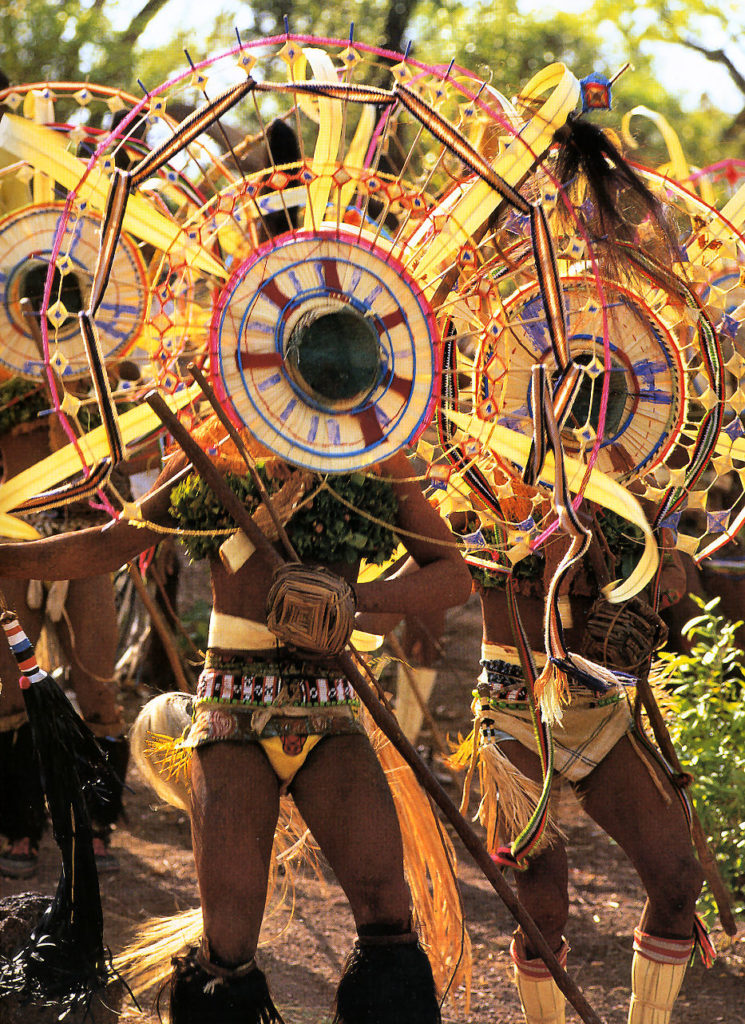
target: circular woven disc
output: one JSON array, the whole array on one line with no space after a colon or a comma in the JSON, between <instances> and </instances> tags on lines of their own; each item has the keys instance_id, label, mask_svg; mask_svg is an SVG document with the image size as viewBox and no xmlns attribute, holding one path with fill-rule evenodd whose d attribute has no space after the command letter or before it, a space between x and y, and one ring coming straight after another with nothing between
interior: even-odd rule
<instances>
[{"instance_id":1,"label":"circular woven disc","mask_svg":"<svg viewBox=\"0 0 745 1024\"><path fill-rule=\"evenodd\" d=\"M683 370L675 337L640 297L617 285L604 284L605 311L600 304L594 280L570 277L562 282L569 326L568 339L573 358L585 368L583 383L561 434L568 454L592 447L597 432L604 375L604 327L607 323L610 352L609 398L597 467L619 479L632 479L662 461L678 437L683 403ZM547 361L553 364L546 320L538 289L531 286L517 292L505 306L510 324L482 349L477 383L481 398L494 397L499 411L499 422L531 435L533 427L529 396L532 364Z\"/></svg>"},{"instance_id":2,"label":"circular woven disc","mask_svg":"<svg viewBox=\"0 0 745 1024\"><path fill-rule=\"evenodd\" d=\"M268 448L297 465L324 472L344 472L368 466L389 456L418 437L431 416L438 361L436 357L439 339L430 307L414 281L380 244L371 244L362 233L343 229L290 233L254 253L239 266L221 293L211 325L211 367L218 386L246 427ZM333 375L347 372L343 358L331 372L325 394L307 386L290 365L289 352L305 318L337 314L342 311L356 315L377 338L378 364L374 377L356 398L335 399Z\"/></svg>"},{"instance_id":3,"label":"circular woven disc","mask_svg":"<svg viewBox=\"0 0 745 1024\"><path fill-rule=\"evenodd\" d=\"M52 244L64 211L64 204L50 203L22 207L0 220L0 364L14 375L38 379L44 372L44 359L22 313L21 300L27 297L37 312L41 307ZM96 213L88 212L66 222L63 239L47 311L49 326L50 359L60 377L72 377L89 373L89 368L79 326L77 313L88 306L92 273L98 252L101 219ZM137 249L127 236L122 235L118 244L105 298L96 318L96 326L105 361L127 354L142 331L146 310L147 284L144 265Z\"/></svg>"}]
</instances>

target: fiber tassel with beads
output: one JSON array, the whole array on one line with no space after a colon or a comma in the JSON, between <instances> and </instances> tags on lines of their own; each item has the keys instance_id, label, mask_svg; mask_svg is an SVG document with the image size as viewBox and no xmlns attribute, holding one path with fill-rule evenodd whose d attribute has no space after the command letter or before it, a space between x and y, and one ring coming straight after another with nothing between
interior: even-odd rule
<instances>
[{"instance_id":1,"label":"fiber tassel with beads","mask_svg":"<svg viewBox=\"0 0 745 1024\"><path fill-rule=\"evenodd\" d=\"M29 721L33 745L52 822L53 833L62 857L61 875L55 895L25 945L8 960L0 961L0 996L14 996L23 1001L59 1007L61 1016L74 1008L89 1004L93 994L105 987L110 976L109 959L103 947L103 922L90 819L84 794L109 784L107 760L94 738L61 689L37 664L33 647L12 611L2 610L0 621L21 672L20 682Z\"/></svg>"}]
</instances>

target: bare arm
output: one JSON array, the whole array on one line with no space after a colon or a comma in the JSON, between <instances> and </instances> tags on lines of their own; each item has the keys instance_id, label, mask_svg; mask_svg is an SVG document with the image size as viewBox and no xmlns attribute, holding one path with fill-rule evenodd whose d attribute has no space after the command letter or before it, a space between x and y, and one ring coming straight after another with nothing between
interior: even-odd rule
<instances>
[{"instance_id":1,"label":"bare arm","mask_svg":"<svg viewBox=\"0 0 745 1024\"><path fill-rule=\"evenodd\" d=\"M356 584L359 611L366 614L389 614L396 622L402 615L416 611L424 614L464 603L471 593L471 576L457 546L457 541L442 518L434 511L425 498L418 483L408 479L413 472L405 456L399 455L384 463L384 474L395 478L394 486L399 505L397 523L405 532L401 538L412 559L392 579Z\"/></svg>"},{"instance_id":2,"label":"bare arm","mask_svg":"<svg viewBox=\"0 0 745 1024\"><path fill-rule=\"evenodd\" d=\"M161 540L161 534L146 527L136 527L126 520L118 520L102 526L33 541L0 544L0 577L27 579L73 579L94 576L115 570ZM175 462L164 471L150 493L139 503L144 519L159 523L174 525L168 516L169 496L180 466Z\"/></svg>"}]
</instances>

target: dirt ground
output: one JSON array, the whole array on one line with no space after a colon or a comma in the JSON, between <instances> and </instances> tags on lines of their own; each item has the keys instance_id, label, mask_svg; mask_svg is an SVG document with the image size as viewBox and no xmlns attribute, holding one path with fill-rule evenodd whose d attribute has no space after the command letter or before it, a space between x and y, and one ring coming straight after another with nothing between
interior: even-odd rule
<instances>
[{"instance_id":1,"label":"dirt ground","mask_svg":"<svg viewBox=\"0 0 745 1024\"><path fill-rule=\"evenodd\" d=\"M644 899L635 872L621 851L583 815L577 805L566 805L564 825L569 837L570 871L569 971L605 1024L626 1024L633 933ZM167 915L198 905L187 816L168 806L159 805L133 768L128 778L127 819L115 832L112 846L122 865L118 873L101 877L107 943L117 953L141 923L155 915ZM335 985L354 936L352 920L341 891L328 869L324 881L307 875L298 878L292 914L289 905L278 911L267 925L268 938L258 956L287 1024L323 1024L329 1020ZM474 951L471 1008L467 1013L461 1000L448 1001L442 1010L446 1024L520 1024L522 1017L512 979L508 948L514 922L464 849L457 843L461 892ZM745 942L736 943L707 971L698 960L689 971L673 1016L674 1024L745 1024ZM467 729L469 697L479 653L479 614L474 602L451 613L431 709L441 730L454 735ZM37 878L22 883L0 878L0 896L31 890L53 893L60 864L50 835L45 836ZM125 1011L126 1020L154 1024L158 1020L149 994L140 1013L129 1003ZM122 697L131 718L147 695L127 688ZM453 799L459 800L459 780L446 784ZM568 1007L567 1022L580 1020ZM34 1024L33 1009L28 1009L28 1024Z\"/></svg>"}]
</instances>

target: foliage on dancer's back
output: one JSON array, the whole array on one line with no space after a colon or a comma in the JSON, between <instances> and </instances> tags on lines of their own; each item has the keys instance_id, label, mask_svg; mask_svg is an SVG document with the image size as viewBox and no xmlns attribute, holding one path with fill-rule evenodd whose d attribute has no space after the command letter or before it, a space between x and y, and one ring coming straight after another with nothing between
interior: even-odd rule
<instances>
[{"instance_id":1,"label":"foliage on dancer's back","mask_svg":"<svg viewBox=\"0 0 745 1024\"><path fill-rule=\"evenodd\" d=\"M235 523L218 498L201 477L192 472L173 488L170 497L170 514L184 530L220 531L235 528ZM180 537L191 563L215 555L227 534L188 536ZM259 504L251 477L244 477L228 472L225 477L229 487L241 500L250 512Z\"/></svg>"},{"instance_id":2,"label":"foliage on dancer's back","mask_svg":"<svg viewBox=\"0 0 745 1024\"><path fill-rule=\"evenodd\" d=\"M363 557L373 564L381 564L387 560L396 548L398 541L393 533L385 524L394 524L399 506L390 483L372 475L353 473L332 475L327 478L328 487L321 489L309 504L302 506L293 516L288 525L288 534L301 560L315 561L319 563L341 563L354 564Z\"/></svg>"},{"instance_id":3,"label":"foliage on dancer's back","mask_svg":"<svg viewBox=\"0 0 745 1024\"><path fill-rule=\"evenodd\" d=\"M743 702L745 683L744 654L735 645L735 633L740 623L731 623L716 613L719 597L705 603L694 596L693 600L701 607L701 614L688 622L682 631L691 644L690 655L663 654L662 658L670 674L665 701L671 713L667 724L682 764L695 776L692 792L697 811L705 832L710 837L721 873L733 896L736 911L745 912L745 706ZM713 911L714 901L706 889L702 900L707 913Z\"/></svg>"},{"instance_id":4,"label":"foliage on dancer's back","mask_svg":"<svg viewBox=\"0 0 745 1024\"><path fill-rule=\"evenodd\" d=\"M31 381L18 377L14 377L0 384L0 435L4 434L20 423L37 419L40 412L50 409L50 403L42 385L36 381Z\"/></svg>"},{"instance_id":5,"label":"foliage on dancer's back","mask_svg":"<svg viewBox=\"0 0 745 1024\"><path fill-rule=\"evenodd\" d=\"M301 503L287 524L287 533L301 560L327 564L340 563L354 564L363 558L380 565L392 554L399 542L386 524L395 522L398 509L397 500L390 483L373 475L355 473L329 476L327 487L321 487L310 499ZM235 528L235 523L220 501L198 475L191 474L171 490L170 513L183 530L223 531ZM226 535L219 533L212 535L180 537L191 562L215 556ZM258 472L270 496L278 490L293 470L277 460L257 461ZM252 478L228 472L225 478L230 488L251 512L258 506L258 496Z\"/></svg>"}]
</instances>

